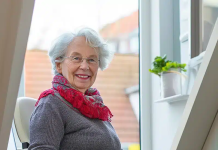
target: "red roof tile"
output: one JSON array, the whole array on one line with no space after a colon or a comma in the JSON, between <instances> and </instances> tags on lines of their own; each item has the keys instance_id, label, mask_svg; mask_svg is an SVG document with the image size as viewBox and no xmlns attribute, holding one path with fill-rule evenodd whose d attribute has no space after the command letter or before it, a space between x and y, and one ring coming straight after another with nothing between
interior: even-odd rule
<instances>
[{"instance_id":1,"label":"red roof tile","mask_svg":"<svg viewBox=\"0 0 218 150\"><path fill-rule=\"evenodd\" d=\"M115 22L107 25L100 30L100 33L103 38L108 39L112 38L116 38L125 34L131 33L133 31L138 28L138 10L134 12L130 15L126 17L122 18Z\"/></svg>"}]
</instances>

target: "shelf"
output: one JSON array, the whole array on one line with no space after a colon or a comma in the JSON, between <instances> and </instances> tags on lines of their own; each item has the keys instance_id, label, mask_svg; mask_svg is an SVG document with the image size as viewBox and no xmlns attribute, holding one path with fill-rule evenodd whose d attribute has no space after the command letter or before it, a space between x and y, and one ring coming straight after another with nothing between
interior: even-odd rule
<instances>
[{"instance_id":1,"label":"shelf","mask_svg":"<svg viewBox=\"0 0 218 150\"><path fill-rule=\"evenodd\" d=\"M165 98L155 101L155 103L160 103L165 102L172 103L180 101L184 101L188 99L189 95L177 95L173 96Z\"/></svg>"}]
</instances>

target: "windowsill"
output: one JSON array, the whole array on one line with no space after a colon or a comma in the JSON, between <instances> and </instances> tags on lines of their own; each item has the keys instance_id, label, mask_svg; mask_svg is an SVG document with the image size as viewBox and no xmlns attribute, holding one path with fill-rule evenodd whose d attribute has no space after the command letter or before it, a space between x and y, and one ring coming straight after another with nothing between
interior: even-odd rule
<instances>
[{"instance_id":1,"label":"windowsill","mask_svg":"<svg viewBox=\"0 0 218 150\"><path fill-rule=\"evenodd\" d=\"M165 98L155 101L155 103L160 103L164 102L173 103L181 101L187 101L187 100L189 96L190 95L176 95L174 96L173 96Z\"/></svg>"}]
</instances>

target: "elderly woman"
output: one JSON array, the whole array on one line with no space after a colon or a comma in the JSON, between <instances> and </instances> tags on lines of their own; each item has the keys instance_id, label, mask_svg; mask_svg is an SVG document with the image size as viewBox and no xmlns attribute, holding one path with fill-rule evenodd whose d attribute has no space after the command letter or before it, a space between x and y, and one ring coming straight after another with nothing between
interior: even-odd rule
<instances>
[{"instance_id":1,"label":"elderly woman","mask_svg":"<svg viewBox=\"0 0 218 150\"><path fill-rule=\"evenodd\" d=\"M29 150L121 150L121 145L119 139L113 127L110 122L112 116L113 116L108 107L104 105L102 98L96 88L90 88L95 82L99 68L102 70L106 69L113 57L113 53L109 51L107 46L95 31L89 28L83 28L75 34L69 33L64 34L57 39L54 45L49 52L49 56L52 64L53 71L55 75L52 82L52 88L45 91L40 95L33 113L30 120L30 143Z\"/></svg>"}]
</instances>

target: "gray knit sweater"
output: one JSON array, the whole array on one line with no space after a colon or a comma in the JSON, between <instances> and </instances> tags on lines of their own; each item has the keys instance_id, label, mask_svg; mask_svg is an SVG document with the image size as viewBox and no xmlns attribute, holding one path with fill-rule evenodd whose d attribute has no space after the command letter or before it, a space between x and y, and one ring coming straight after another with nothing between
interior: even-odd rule
<instances>
[{"instance_id":1,"label":"gray knit sweater","mask_svg":"<svg viewBox=\"0 0 218 150\"><path fill-rule=\"evenodd\" d=\"M113 127L110 122L104 121L97 119L92 119L88 118L83 115L69 103L59 95L54 95L54 96L50 94L46 97L42 98L32 114L30 121L30 143L29 150L121 150L121 145L119 139Z\"/></svg>"}]
</instances>

